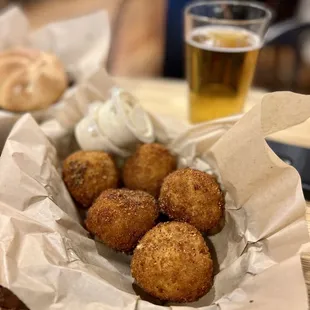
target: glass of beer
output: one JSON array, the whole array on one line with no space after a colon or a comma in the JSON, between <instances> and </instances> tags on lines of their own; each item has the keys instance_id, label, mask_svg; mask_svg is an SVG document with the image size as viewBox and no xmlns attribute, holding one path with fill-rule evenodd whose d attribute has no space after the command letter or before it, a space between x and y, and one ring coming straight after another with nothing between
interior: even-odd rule
<instances>
[{"instance_id":1,"label":"glass of beer","mask_svg":"<svg viewBox=\"0 0 310 310\"><path fill-rule=\"evenodd\" d=\"M221 0L215 1L194 2L185 9L185 31L186 53L186 71L189 88L189 113L190 121L195 123L236 114L241 112L252 80L259 51L263 43L263 39L273 14L266 6L254 2Z\"/></svg>"}]
</instances>

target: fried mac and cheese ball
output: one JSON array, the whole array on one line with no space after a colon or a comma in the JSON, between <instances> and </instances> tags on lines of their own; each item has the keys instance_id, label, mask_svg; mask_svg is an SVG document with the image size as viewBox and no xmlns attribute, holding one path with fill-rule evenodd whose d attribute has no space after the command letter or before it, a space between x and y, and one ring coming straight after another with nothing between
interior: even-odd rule
<instances>
[{"instance_id":1,"label":"fried mac and cheese ball","mask_svg":"<svg viewBox=\"0 0 310 310\"><path fill-rule=\"evenodd\" d=\"M137 189L146 191L155 197L158 197L161 185L165 177L170 173L176 169L176 159L163 145L155 143L150 144L145 144L139 147L133 155L129 158L127 160L124 166L123 173L123 179L125 186L130 189Z\"/></svg>"},{"instance_id":2,"label":"fried mac and cheese ball","mask_svg":"<svg viewBox=\"0 0 310 310\"><path fill-rule=\"evenodd\" d=\"M88 211L86 221L86 226L89 231L94 234L108 246L117 251L128 252L132 251L137 244L140 238L155 225L159 212L154 197L145 192L125 189L110 189L103 192L94 203Z\"/></svg>"},{"instance_id":3,"label":"fried mac and cheese ball","mask_svg":"<svg viewBox=\"0 0 310 310\"><path fill-rule=\"evenodd\" d=\"M214 177L204 172L189 168L184 168L176 171L167 176L164 181L161 188L159 200L159 206L161 211L171 219L184 222L187 222L191 224L201 231L207 231L217 226L223 214L224 200L223 194L218 183Z\"/></svg>"},{"instance_id":4,"label":"fried mac and cheese ball","mask_svg":"<svg viewBox=\"0 0 310 310\"><path fill-rule=\"evenodd\" d=\"M200 232L193 226L187 223L177 222L167 222L159 224L148 232L145 235L140 241L134 252L131 264L131 272L137 283L142 289L151 295L164 301L181 302L189 302L196 301L210 290L213 280L213 262L210 255L209 250Z\"/></svg>"},{"instance_id":5,"label":"fried mac and cheese ball","mask_svg":"<svg viewBox=\"0 0 310 310\"><path fill-rule=\"evenodd\" d=\"M81 206L86 208L90 207L93 202L100 194L104 190L117 187L119 179L119 174L116 166L109 154L101 151L79 151L70 155L64 160L63 167L63 178L68 190L76 202L78 202Z\"/></svg>"}]
</instances>

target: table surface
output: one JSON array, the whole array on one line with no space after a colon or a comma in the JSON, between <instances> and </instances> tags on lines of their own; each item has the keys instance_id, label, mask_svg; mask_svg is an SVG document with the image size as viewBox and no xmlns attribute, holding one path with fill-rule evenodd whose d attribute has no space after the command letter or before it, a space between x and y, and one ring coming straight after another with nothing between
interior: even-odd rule
<instances>
[{"instance_id":1,"label":"table surface","mask_svg":"<svg viewBox=\"0 0 310 310\"><path fill-rule=\"evenodd\" d=\"M179 80L153 79L132 79L118 78L120 85L129 90L139 99L141 103L148 111L175 117L186 122L187 120L187 89L185 81ZM276 141L310 148L310 119L308 121L302 124L295 126L272 135L269 137ZM252 108L255 104L259 103L266 93L264 90L252 89L249 93L245 107L245 112Z\"/></svg>"}]
</instances>

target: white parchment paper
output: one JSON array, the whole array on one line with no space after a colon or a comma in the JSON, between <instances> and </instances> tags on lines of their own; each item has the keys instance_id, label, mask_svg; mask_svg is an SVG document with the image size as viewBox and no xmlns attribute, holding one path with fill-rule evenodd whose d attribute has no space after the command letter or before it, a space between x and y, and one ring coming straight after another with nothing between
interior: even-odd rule
<instances>
[{"instance_id":1,"label":"white parchment paper","mask_svg":"<svg viewBox=\"0 0 310 310\"><path fill-rule=\"evenodd\" d=\"M70 78L76 83L86 79L97 70L104 65L108 54L110 42L110 31L108 15L106 11L100 11L84 16L73 19L55 22L47 25L33 32L31 31L29 23L24 13L19 7L13 6L0 12L0 51L17 46L25 46L37 48L41 50L51 52L57 55L63 63ZM9 132L16 121L22 114L9 112L10 111L0 110L0 151L1 151ZM46 110L37 111L31 114L39 122L52 118L56 110L61 110L62 105L61 101L52 105ZM64 98L68 96L68 92L64 94Z\"/></svg>"},{"instance_id":2,"label":"white parchment paper","mask_svg":"<svg viewBox=\"0 0 310 310\"><path fill-rule=\"evenodd\" d=\"M226 193L226 213L224 230L208 239L216 267L214 286L208 294L195 303L179 305L171 304L162 305L151 303L149 298L137 296L129 268L130 257L108 249L101 243L90 239L83 228L77 211L62 181L58 154L70 153L75 146L72 132L75 124L83 115L83 110L93 100L103 100L109 85L114 83L107 78L102 80L103 72L98 72L69 98L70 104L66 105L72 111L39 127L30 115L23 116L15 125L6 143L0 162L0 283L11 290L32 309L115 309L142 310L161 309L186 310L197 308L205 310L276 309L308 309L307 294L299 253L310 251L309 238L305 217L306 205L302 194L300 178L295 169L285 164L270 150L265 141L265 136L304 121L310 116L310 97L286 92L273 93L265 96L262 102L241 118L233 117L183 129L175 126L170 132L171 123L157 116L152 116L156 137L179 155L179 166L189 166L204 169L209 167L218 175Z\"/></svg>"}]
</instances>

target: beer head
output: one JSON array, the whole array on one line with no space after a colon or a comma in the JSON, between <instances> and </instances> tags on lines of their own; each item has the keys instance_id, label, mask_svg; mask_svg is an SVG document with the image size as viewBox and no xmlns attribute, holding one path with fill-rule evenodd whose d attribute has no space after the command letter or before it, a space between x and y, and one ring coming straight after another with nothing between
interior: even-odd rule
<instances>
[{"instance_id":1,"label":"beer head","mask_svg":"<svg viewBox=\"0 0 310 310\"><path fill-rule=\"evenodd\" d=\"M259 36L251 32L241 28L228 26L205 26L194 29L189 35L186 40L188 45L189 44L199 48L204 49L216 51L223 51L227 50L227 52L242 52L261 48L261 40Z\"/></svg>"}]
</instances>

